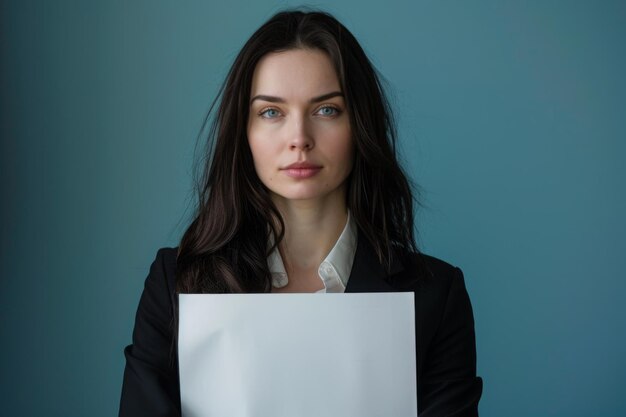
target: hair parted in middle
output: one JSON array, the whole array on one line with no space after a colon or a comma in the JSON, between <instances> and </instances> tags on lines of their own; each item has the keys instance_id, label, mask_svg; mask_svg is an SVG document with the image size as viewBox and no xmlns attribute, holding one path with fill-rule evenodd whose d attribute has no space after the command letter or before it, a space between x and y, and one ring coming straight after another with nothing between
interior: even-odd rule
<instances>
[{"instance_id":1,"label":"hair parted in middle","mask_svg":"<svg viewBox=\"0 0 626 417\"><path fill-rule=\"evenodd\" d=\"M299 49L322 50L330 59L336 72L345 101L355 148L354 166L347 180L346 204L358 226L358 231L373 247L381 263L389 269L395 252L417 252L413 228L413 190L396 157L396 129L391 110L376 70L355 38L339 21L326 12L305 10L285 10L274 15L253 34L238 54L207 116L208 121L217 101L219 105L212 121L202 167L203 171L197 182L198 201L194 220L185 232L180 242L177 260L177 293L254 293L271 291L271 276L267 263L267 256L284 238L284 222L267 189L257 175L247 137L247 126L250 108L250 93L254 71L261 58L270 53ZM273 247L267 248L271 235L276 236Z\"/></svg>"}]
</instances>

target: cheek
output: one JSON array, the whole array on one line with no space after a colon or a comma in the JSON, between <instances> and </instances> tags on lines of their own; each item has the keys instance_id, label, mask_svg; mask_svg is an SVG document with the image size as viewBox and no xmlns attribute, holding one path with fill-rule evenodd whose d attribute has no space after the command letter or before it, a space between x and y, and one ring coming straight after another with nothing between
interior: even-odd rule
<instances>
[{"instance_id":1,"label":"cheek","mask_svg":"<svg viewBox=\"0 0 626 417\"><path fill-rule=\"evenodd\" d=\"M248 143L255 165L259 164L263 161L264 157L265 149L263 149L267 147L267 143L270 143L266 139L266 135L260 127L252 120L248 121L247 131Z\"/></svg>"},{"instance_id":2,"label":"cheek","mask_svg":"<svg viewBox=\"0 0 626 417\"><path fill-rule=\"evenodd\" d=\"M351 168L353 163L354 157L354 142L351 136L351 133L349 129L344 129L341 133L334 138L333 142L333 153L337 156L340 161L341 165L349 169Z\"/></svg>"},{"instance_id":3,"label":"cheek","mask_svg":"<svg viewBox=\"0 0 626 417\"><path fill-rule=\"evenodd\" d=\"M259 135L249 136L248 142L253 159L254 165L258 176L262 177L266 176L272 172L273 164L274 160L273 156L277 152L271 148L272 147L267 145L272 144L263 137L259 137Z\"/></svg>"}]
</instances>

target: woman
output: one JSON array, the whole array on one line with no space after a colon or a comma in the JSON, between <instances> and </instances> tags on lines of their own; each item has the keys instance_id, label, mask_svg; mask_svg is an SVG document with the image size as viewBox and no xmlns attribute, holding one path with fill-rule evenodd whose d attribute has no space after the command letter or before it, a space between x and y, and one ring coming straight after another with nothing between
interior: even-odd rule
<instances>
[{"instance_id":1,"label":"woman","mask_svg":"<svg viewBox=\"0 0 626 417\"><path fill-rule=\"evenodd\" d=\"M477 377L473 313L460 269L416 251L413 233L413 200L411 188L395 157L395 132L390 110L374 69L353 35L332 16L321 12L284 11L275 15L252 35L238 55L218 96L222 98L209 135L210 155L200 187L197 215L177 247L160 249L147 277L137 313L132 345L125 348L126 362L120 416L180 415L180 399L176 349L177 323L177 293L361 292L408 291L415 292L416 319L418 408L421 416L476 416L483 381Z\"/></svg>"}]
</instances>

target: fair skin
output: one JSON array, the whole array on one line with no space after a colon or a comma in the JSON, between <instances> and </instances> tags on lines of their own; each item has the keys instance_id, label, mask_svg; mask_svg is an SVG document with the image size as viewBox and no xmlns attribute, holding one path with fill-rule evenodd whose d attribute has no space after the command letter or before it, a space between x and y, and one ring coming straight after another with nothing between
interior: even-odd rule
<instances>
[{"instance_id":1,"label":"fair skin","mask_svg":"<svg viewBox=\"0 0 626 417\"><path fill-rule=\"evenodd\" d=\"M328 56L319 50L295 49L264 55L255 68L252 82L250 110L247 128L248 140L258 177L270 191L271 197L285 221L285 239L278 245L289 279L288 285L272 292L314 292L325 287L316 271L338 239L347 221L346 194L346 180L352 170L354 150L348 114L337 75ZM288 167L295 163L307 163L308 167Z\"/></svg>"}]
</instances>

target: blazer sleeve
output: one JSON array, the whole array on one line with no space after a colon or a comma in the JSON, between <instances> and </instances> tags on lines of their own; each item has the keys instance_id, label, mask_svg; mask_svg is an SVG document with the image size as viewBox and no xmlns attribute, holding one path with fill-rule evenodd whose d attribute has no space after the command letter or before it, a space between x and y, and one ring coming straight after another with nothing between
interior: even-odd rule
<instances>
[{"instance_id":1,"label":"blazer sleeve","mask_svg":"<svg viewBox=\"0 0 626 417\"><path fill-rule=\"evenodd\" d=\"M482 379L476 376L476 358L475 335L473 313L469 297L465 287L463 274L460 269L455 267L453 273L439 325L434 335L428 351L422 376L420 391L418 397L419 417L471 417L478 416L478 403L482 393Z\"/></svg>"},{"instance_id":2,"label":"blazer sleeve","mask_svg":"<svg viewBox=\"0 0 626 417\"><path fill-rule=\"evenodd\" d=\"M147 276L137 311L131 344L124 349L126 364L124 372L119 414L120 417L165 416L181 416L177 357L171 354L173 347L173 317L174 309L173 296L174 292L172 287L174 280L169 280L167 276L174 273L164 259L169 255L168 259L173 256L173 248L164 248L159 250Z\"/></svg>"}]
</instances>

